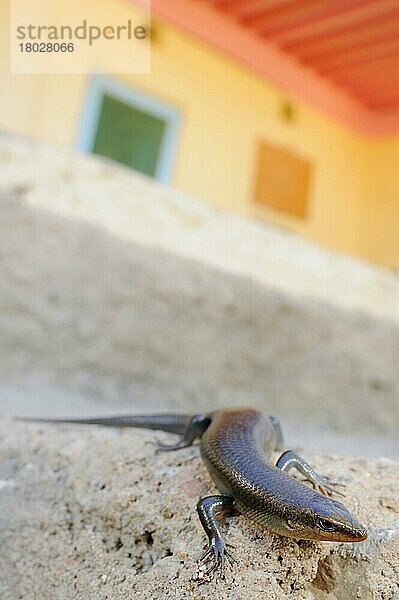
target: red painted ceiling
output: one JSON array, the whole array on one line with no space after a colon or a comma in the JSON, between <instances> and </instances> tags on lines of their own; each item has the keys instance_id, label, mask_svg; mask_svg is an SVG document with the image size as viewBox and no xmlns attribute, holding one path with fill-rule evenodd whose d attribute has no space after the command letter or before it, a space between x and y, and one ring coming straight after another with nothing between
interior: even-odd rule
<instances>
[{"instance_id":1,"label":"red painted ceiling","mask_svg":"<svg viewBox=\"0 0 399 600\"><path fill-rule=\"evenodd\" d=\"M206 4L244 27L258 37L272 44L295 60L340 88L359 102L364 108L376 113L399 110L399 0L201 0Z\"/></svg>"}]
</instances>

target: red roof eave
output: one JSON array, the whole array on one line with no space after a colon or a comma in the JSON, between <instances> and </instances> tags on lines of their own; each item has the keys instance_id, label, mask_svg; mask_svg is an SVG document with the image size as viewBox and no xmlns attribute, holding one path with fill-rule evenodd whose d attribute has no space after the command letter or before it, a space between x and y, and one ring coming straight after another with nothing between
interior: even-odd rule
<instances>
[{"instance_id":1,"label":"red roof eave","mask_svg":"<svg viewBox=\"0 0 399 600\"><path fill-rule=\"evenodd\" d=\"M304 65L272 43L257 34L204 0L152 0L152 13L240 62L280 87L287 93L309 104L362 134L374 136L390 134L399 132L399 110L374 111L367 108L360 101L345 90Z\"/></svg>"}]
</instances>

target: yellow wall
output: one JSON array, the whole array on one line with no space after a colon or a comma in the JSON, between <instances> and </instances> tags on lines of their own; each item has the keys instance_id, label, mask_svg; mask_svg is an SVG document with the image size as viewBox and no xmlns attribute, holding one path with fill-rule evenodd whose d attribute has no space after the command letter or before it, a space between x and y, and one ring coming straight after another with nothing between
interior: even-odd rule
<instances>
[{"instance_id":1,"label":"yellow wall","mask_svg":"<svg viewBox=\"0 0 399 600\"><path fill-rule=\"evenodd\" d=\"M387 139L375 140L371 143L371 147L369 164L368 189L365 195L364 209L367 226L362 229L363 237L362 241L363 255L367 260L398 269L399 267L399 137Z\"/></svg>"},{"instance_id":2,"label":"yellow wall","mask_svg":"<svg viewBox=\"0 0 399 600\"><path fill-rule=\"evenodd\" d=\"M172 183L186 192L214 204L246 215L263 217L274 223L288 227L309 239L328 247L394 268L399 266L399 174L395 164L399 149L399 138L377 141L361 137L302 104L294 102L294 119L288 123L280 117L281 104L288 98L282 91L220 54L164 24L155 23L151 75L121 76L122 80L176 106L182 112L182 129ZM0 128L69 145L75 144L81 110L86 93L87 77L71 75L57 76L14 76L3 74L1 80L0 113ZM257 142L262 139L283 146L312 161L314 165L309 217L302 220L257 207L251 200L255 168ZM97 67L101 71L102 60L100 56ZM115 9L121 5L119 0L115 0ZM0 22L8 23L0 13Z\"/></svg>"}]
</instances>

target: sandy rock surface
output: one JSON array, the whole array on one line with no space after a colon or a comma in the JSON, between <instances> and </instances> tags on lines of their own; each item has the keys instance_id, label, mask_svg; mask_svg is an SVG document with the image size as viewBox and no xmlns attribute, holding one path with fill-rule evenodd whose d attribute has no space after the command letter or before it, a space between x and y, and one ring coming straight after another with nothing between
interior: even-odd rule
<instances>
[{"instance_id":1,"label":"sandy rock surface","mask_svg":"<svg viewBox=\"0 0 399 600\"><path fill-rule=\"evenodd\" d=\"M318 470L346 484L346 504L369 529L369 540L359 544L322 544L290 541L257 529L243 517L230 518L225 528L228 541L236 546L234 553L239 563L227 567L225 580L207 578L196 560L202 551L204 536L194 508L199 497L216 490L199 458L198 448L188 448L175 453L155 455L153 446L145 442L155 438L170 441L171 435L88 427L25 424L4 419L0 423L0 596L6 600L39 598L43 600L106 600L169 598L194 598L242 599L391 600L398 598L399 504L398 464L390 460L311 455L305 456Z\"/></svg>"}]
</instances>

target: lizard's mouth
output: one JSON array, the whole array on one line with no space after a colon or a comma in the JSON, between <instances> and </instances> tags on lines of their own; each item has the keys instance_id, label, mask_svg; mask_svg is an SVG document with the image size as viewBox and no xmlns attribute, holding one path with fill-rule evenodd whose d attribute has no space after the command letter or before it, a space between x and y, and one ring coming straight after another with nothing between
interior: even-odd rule
<instances>
[{"instance_id":1,"label":"lizard's mouth","mask_svg":"<svg viewBox=\"0 0 399 600\"><path fill-rule=\"evenodd\" d=\"M319 529L319 538L321 541L344 542L360 542L366 540L368 536L367 529L353 518L350 522L343 524L336 524L334 529L330 531L324 531Z\"/></svg>"},{"instance_id":2,"label":"lizard's mouth","mask_svg":"<svg viewBox=\"0 0 399 600\"><path fill-rule=\"evenodd\" d=\"M366 540L368 536L367 530L363 527L359 528L350 532L340 532L339 537L339 541L346 542L360 542Z\"/></svg>"}]
</instances>

